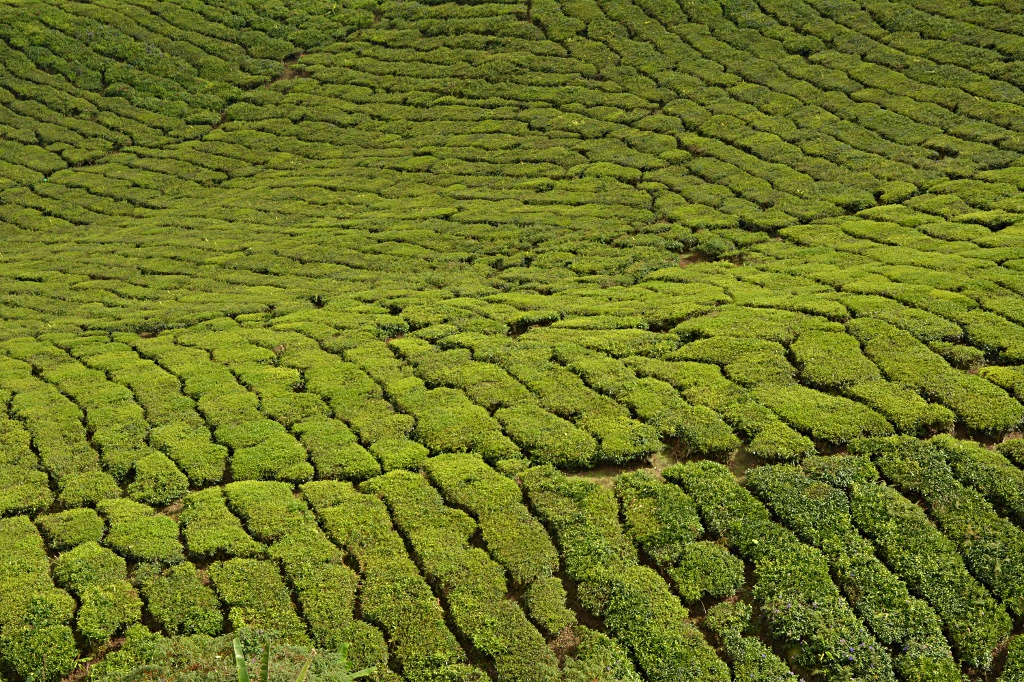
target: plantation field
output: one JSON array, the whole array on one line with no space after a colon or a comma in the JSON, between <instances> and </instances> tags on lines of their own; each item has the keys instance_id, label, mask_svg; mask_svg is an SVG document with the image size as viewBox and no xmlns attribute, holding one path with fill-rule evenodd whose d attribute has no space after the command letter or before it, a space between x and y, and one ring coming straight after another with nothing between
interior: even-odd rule
<instances>
[{"instance_id":1,"label":"plantation field","mask_svg":"<svg viewBox=\"0 0 1024 682\"><path fill-rule=\"evenodd\" d=\"M1024 36L1024 7L1019 0L548 0L443 3L429 0L0 0L0 681L231 679L231 639L239 634L252 657L268 639L276 651L270 679L290 679L308 651L338 651L378 682L736 682L811 680L1024 682ZM336 679L325 661L308 679Z\"/></svg>"}]
</instances>

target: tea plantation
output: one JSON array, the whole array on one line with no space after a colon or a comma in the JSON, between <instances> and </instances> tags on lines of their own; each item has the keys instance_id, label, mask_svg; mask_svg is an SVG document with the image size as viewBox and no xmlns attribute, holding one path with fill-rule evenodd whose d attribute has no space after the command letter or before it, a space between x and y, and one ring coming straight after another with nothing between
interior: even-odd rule
<instances>
[{"instance_id":1,"label":"tea plantation","mask_svg":"<svg viewBox=\"0 0 1024 682\"><path fill-rule=\"evenodd\" d=\"M328 656L348 644L347 659L380 682L1024 681L1024 194L1024 4L1007 0L0 0L0 681L228 679L232 638ZM321 664L308 679L338 679Z\"/></svg>"}]
</instances>

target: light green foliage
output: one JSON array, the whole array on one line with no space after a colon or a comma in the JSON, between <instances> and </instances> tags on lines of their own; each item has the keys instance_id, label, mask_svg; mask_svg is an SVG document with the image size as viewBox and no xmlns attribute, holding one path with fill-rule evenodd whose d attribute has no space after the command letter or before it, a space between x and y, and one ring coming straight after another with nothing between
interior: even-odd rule
<instances>
[{"instance_id":1,"label":"light green foliage","mask_svg":"<svg viewBox=\"0 0 1024 682\"><path fill-rule=\"evenodd\" d=\"M533 517L523 503L521 490L513 481L500 475L480 459L472 455L448 454L428 459L425 466L428 476L437 485L446 501L467 510L476 518L489 553L507 572L513 583L526 586L536 580L550 578L558 569L557 551L541 524Z\"/></svg>"},{"instance_id":2,"label":"light green foliage","mask_svg":"<svg viewBox=\"0 0 1024 682\"><path fill-rule=\"evenodd\" d=\"M220 603L212 589L203 583L195 567L191 563L184 562L162 571L159 566L151 564L140 565L135 571L133 578L139 585L148 610L167 634L198 634L215 635L221 633L223 617L220 610Z\"/></svg>"},{"instance_id":3,"label":"light green foliage","mask_svg":"<svg viewBox=\"0 0 1024 682\"><path fill-rule=\"evenodd\" d=\"M49 573L49 562L42 539L30 520L23 515L0 520L0 552L4 558L0 565L0 664L18 676L42 675L44 668L57 674L66 675L75 667L79 652L70 626L76 606L69 593L55 588Z\"/></svg>"},{"instance_id":4,"label":"light green foliage","mask_svg":"<svg viewBox=\"0 0 1024 682\"><path fill-rule=\"evenodd\" d=\"M293 429L309 452L311 461L316 470L317 479L362 480L381 473L380 464L357 441L356 436L341 421L321 418L302 422L294 425Z\"/></svg>"},{"instance_id":5,"label":"light green foliage","mask_svg":"<svg viewBox=\"0 0 1024 682\"><path fill-rule=\"evenodd\" d=\"M482 680L484 673L465 665L465 654L444 622L444 614L428 586L407 553L402 539L394 529L384 503L375 496L357 492L350 483L325 481L304 484L303 494L313 508L331 539L356 558L363 578L361 594L362 615L366 620L379 626L388 638L405 677L411 680L428 680L437 675L451 675L457 679Z\"/></svg>"},{"instance_id":6,"label":"light green foliage","mask_svg":"<svg viewBox=\"0 0 1024 682\"><path fill-rule=\"evenodd\" d=\"M543 633L549 635L556 635L567 627L575 625L577 620L575 614L566 607L566 592L561 580L554 575L537 579L528 586L524 598L526 608L531 618Z\"/></svg>"},{"instance_id":7,"label":"light green foliage","mask_svg":"<svg viewBox=\"0 0 1024 682\"><path fill-rule=\"evenodd\" d=\"M819 392L800 385L781 386L773 385L760 387L751 393L754 398L774 411L779 417L799 431L809 434L812 438L834 444L842 444L863 435L885 435L893 433L891 425L876 412L848 399Z\"/></svg>"},{"instance_id":8,"label":"light green foliage","mask_svg":"<svg viewBox=\"0 0 1024 682\"><path fill-rule=\"evenodd\" d=\"M98 515L94 509L73 509L61 512L37 517L36 522L45 537L50 548L55 551L63 551L91 541L97 543L101 542L106 530L105 522Z\"/></svg>"},{"instance_id":9,"label":"light green foliage","mask_svg":"<svg viewBox=\"0 0 1024 682\"><path fill-rule=\"evenodd\" d=\"M222 551L229 556L252 557L260 555L265 551L265 546L255 541L246 533L238 519L227 508L222 490L218 488L209 488L204 490L191 493L185 497L182 511L179 516L189 554L194 557L203 556L213 556Z\"/></svg>"},{"instance_id":10,"label":"light green foliage","mask_svg":"<svg viewBox=\"0 0 1024 682\"><path fill-rule=\"evenodd\" d=\"M178 499L188 491L188 480L167 456L161 453L155 453L137 460L134 467L135 473L134 481L127 487L129 497L134 500L157 506L164 506Z\"/></svg>"},{"instance_id":11,"label":"light green foliage","mask_svg":"<svg viewBox=\"0 0 1024 682\"><path fill-rule=\"evenodd\" d=\"M222 562L218 562L210 566L209 575L220 598L229 608L228 617L233 628L251 627L274 632L287 641L303 644L309 641L306 628L296 614L287 589L277 568L273 562L237 558Z\"/></svg>"},{"instance_id":12,"label":"light green foliage","mask_svg":"<svg viewBox=\"0 0 1024 682\"><path fill-rule=\"evenodd\" d=\"M645 471L619 475L615 481L615 492L621 506L627 532L637 545L661 566L676 564L683 555L687 546L704 532L692 500L678 487L665 484Z\"/></svg>"},{"instance_id":13,"label":"light green foliage","mask_svg":"<svg viewBox=\"0 0 1024 682\"><path fill-rule=\"evenodd\" d=\"M1019 620L1024 451L1014 440L1024 419L1024 29L1017 0L828 2L824 0L435 2L0 0L0 522L17 536L0 538L0 677L11 682L81 676L74 659L91 656L94 676L204 679L230 673L231 638L183 634L262 619L304 641L271 655L274 674L294 681L294 660L318 648L308 679L330 679L329 651L346 642L378 680L665 680L790 677L776 653L805 677L946 681L1002 655L1005 607ZM54 586L46 556L88 558L84 546L125 561L130 576L64 591ZM687 489L646 475L679 460L690 467L669 469ZM247 656L261 652L264 634L240 632ZM722 628L700 608L725 597ZM126 631L122 659L106 644Z\"/></svg>"},{"instance_id":14,"label":"light green foliage","mask_svg":"<svg viewBox=\"0 0 1024 682\"><path fill-rule=\"evenodd\" d=\"M175 520L165 515L156 513L150 506L125 499L103 501L98 506L99 513L106 518L109 529L104 543L126 557L141 561L159 561L169 563L175 563L183 559L183 551L179 538L179 527Z\"/></svg>"},{"instance_id":15,"label":"light green foliage","mask_svg":"<svg viewBox=\"0 0 1024 682\"><path fill-rule=\"evenodd\" d=\"M59 555L54 565L54 576L59 585L66 587L78 597L80 603L76 619L77 629L81 634L94 643L104 643L124 626L139 622L141 618L142 602L136 591L127 580L125 560L94 542L87 542Z\"/></svg>"},{"instance_id":16,"label":"light green foliage","mask_svg":"<svg viewBox=\"0 0 1024 682\"><path fill-rule=\"evenodd\" d=\"M425 445L406 439L386 439L375 442L368 451L378 460L383 471L386 472L398 469L418 469L428 456L429 452Z\"/></svg>"},{"instance_id":17,"label":"light green foliage","mask_svg":"<svg viewBox=\"0 0 1024 682\"><path fill-rule=\"evenodd\" d=\"M477 525L466 513L444 507L440 494L418 475L404 471L394 471L361 484L363 492L377 494L384 500L392 514L397 528L403 533L416 553L425 575L445 593L455 625L474 645L478 650L492 660L500 680L556 680L558 676L556 659L538 631L528 620L518 604L505 598L508 589L502 568L488 558L486 553L469 545L469 538Z\"/></svg>"}]
</instances>

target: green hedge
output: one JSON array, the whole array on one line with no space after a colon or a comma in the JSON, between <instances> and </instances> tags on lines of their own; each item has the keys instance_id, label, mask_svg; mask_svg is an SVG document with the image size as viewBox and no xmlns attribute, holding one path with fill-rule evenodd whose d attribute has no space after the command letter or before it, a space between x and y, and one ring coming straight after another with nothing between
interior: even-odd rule
<instances>
[{"instance_id":1,"label":"green hedge","mask_svg":"<svg viewBox=\"0 0 1024 682\"><path fill-rule=\"evenodd\" d=\"M310 460L316 471L317 479L362 480L381 474L381 467L377 460L357 442L357 438L343 422L335 419L317 418L294 424L293 429L309 453Z\"/></svg>"},{"instance_id":2,"label":"green hedge","mask_svg":"<svg viewBox=\"0 0 1024 682\"><path fill-rule=\"evenodd\" d=\"M0 564L0 665L5 671L22 677L41 676L45 669L49 674L68 675L75 668L79 654L74 635L69 625L75 613L76 603L65 591L56 589L50 575L50 561L46 554L42 539L30 520L23 515L0 520L0 553L5 558Z\"/></svg>"},{"instance_id":3,"label":"green hedge","mask_svg":"<svg viewBox=\"0 0 1024 682\"><path fill-rule=\"evenodd\" d=\"M48 546L55 551L63 551L90 541L97 543L101 542L106 531L105 523L93 509L84 508L82 509L73 509L62 512L37 516L36 522L46 539Z\"/></svg>"},{"instance_id":4,"label":"green hedge","mask_svg":"<svg viewBox=\"0 0 1024 682\"><path fill-rule=\"evenodd\" d=\"M128 499L103 500L97 507L100 513L107 521L109 528L104 543L129 559L144 561L159 561L169 563L176 563L184 559L182 546L178 538L179 530L177 522L168 516L158 514L149 506Z\"/></svg>"},{"instance_id":5,"label":"green hedge","mask_svg":"<svg viewBox=\"0 0 1024 682\"><path fill-rule=\"evenodd\" d=\"M208 573L221 600L229 607L228 618L234 629L249 627L273 632L286 641L298 644L307 644L309 640L305 626L297 615L288 590L274 562L251 559L236 558L210 565Z\"/></svg>"},{"instance_id":6,"label":"green hedge","mask_svg":"<svg viewBox=\"0 0 1024 682\"><path fill-rule=\"evenodd\" d=\"M971 572L997 596L1011 613L1018 616L1024 613L1024 531L1000 516L979 492L958 482L942 451L936 449L934 441L925 442L907 439L898 441L868 442L858 445L858 450L871 453L879 469L886 478L907 494L921 497L929 506L929 514L947 538L957 546ZM950 438L943 443L948 451Z\"/></svg>"},{"instance_id":7,"label":"green hedge","mask_svg":"<svg viewBox=\"0 0 1024 682\"><path fill-rule=\"evenodd\" d=\"M165 506L181 498L188 490L188 479L166 455L158 452L138 459L134 464L135 479L127 487L128 496L134 500L156 506Z\"/></svg>"},{"instance_id":8,"label":"green hedge","mask_svg":"<svg viewBox=\"0 0 1024 682\"><path fill-rule=\"evenodd\" d=\"M860 341L867 356L875 362L889 379L923 391L928 397L941 403L953 411L970 429L985 433L1001 433L1015 427L1024 415L1024 408L1001 389L979 377L957 371L908 333L877 320L857 319L849 323L850 332Z\"/></svg>"},{"instance_id":9,"label":"green hedge","mask_svg":"<svg viewBox=\"0 0 1024 682\"><path fill-rule=\"evenodd\" d=\"M821 666L831 674L860 676L865 679L893 680L894 675L890 656L856 616L831 579L828 560L818 550L803 544L791 533L772 521L767 509L736 482L731 473L724 466L705 461L672 466L663 472L666 479L679 485L695 500L706 529L725 539L731 551L754 563L756 581L753 596L760 606L773 635L797 649L795 663Z\"/></svg>"},{"instance_id":10,"label":"green hedge","mask_svg":"<svg viewBox=\"0 0 1024 682\"><path fill-rule=\"evenodd\" d=\"M915 679L926 669L931 679L959 680L960 673L943 635L939 618L927 604L911 595L904 584L875 557L873 549L854 529L848 500L843 490L809 478L798 467L777 465L757 468L748 473L747 486L804 541L822 550L831 563L836 582L854 609L881 642L897 650L894 660L896 671L902 678Z\"/></svg>"},{"instance_id":11,"label":"green hedge","mask_svg":"<svg viewBox=\"0 0 1024 682\"><path fill-rule=\"evenodd\" d=\"M594 615L602 617L610 633L631 650L640 668L650 680L726 680L729 675L727 668L688 619L688 613L657 573L637 563L636 551L619 526L617 505L611 493L594 483L568 478L549 466L529 469L520 476L532 507L550 527L558 540L567 572L578 584L578 596L583 606Z\"/></svg>"},{"instance_id":12,"label":"green hedge","mask_svg":"<svg viewBox=\"0 0 1024 682\"><path fill-rule=\"evenodd\" d=\"M483 539L492 558L503 567L514 584L525 586L537 580L551 577L558 569L558 553L543 527L530 513L522 501L522 492L514 482L498 473L479 458L469 454L453 454L436 456L426 461L424 467L430 479L438 488L446 501L468 511L477 521Z\"/></svg>"},{"instance_id":13,"label":"green hedge","mask_svg":"<svg viewBox=\"0 0 1024 682\"><path fill-rule=\"evenodd\" d=\"M61 554L54 563L53 571L56 582L67 588L77 596L80 602L76 622L78 633L94 644L103 644L123 627L139 622L142 615L142 601L133 587L127 580L126 561L109 550L89 541Z\"/></svg>"},{"instance_id":14,"label":"green hedge","mask_svg":"<svg viewBox=\"0 0 1024 682\"><path fill-rule=\"evenodd\" d=\"M724 601L709 609L705 623L718 639L726 657L731 663L734 679L764 682L792 681L796 676L778 656L756 636L745 636L744 632L750 630L752 611L751 607L741 601Z\"/></svg>"},{"instance_id":15,"label":"green hedge","mask_svg":"<svg viewBox=\"0 0 1024 682\"><path fill-rule=\"evenodd\" d=\"M1006 612L969 573L954 544L934 527L921 509L894 490L880 485L853 483L850 488L851 511L855 525L874 542L882 559L914 592L928 601L942 620L945 631L959 659L970 666L984 669L990 665L995 651L1005 640L1011 630L1011 621Z\"/></svg>"},{"instance_id":16,"label":"green hedge","mask_svg":"<svg viewBox=\"0 0 1024 682\"><path fill-rule=\"evenodd\" d=\"M993 452L972 441L958 440L945 434L933 438L929 441L947 461L950 465L954 474L961 483L974 488L983 494L989 502L1004 514L1014 519L1019 525L1024 524L1024 472L1014 466L1003 454L1003 443L996 447L1001 452Z\"/></svg>"},{"instance_id":17,"label":"green hedge","mask_svg":"<svg viewBox=\"0 0 1024 682\"><path fill-rule=\"evenodd\" d=\"M478 526L467 514L444 506L440 495L419 475L405 471L394 471L361 484L362 491L378 494L389 507L396 526L409 542L425 575L445 597L454 624L480 654L492 661L499 680L556 680L558 676L557 660L536 628L530 623L517 602L505 599L508 591L503 569L481 550L470 546L469 539Z\"/></svg>"},{"instance_id":18,"label":"green hedge","mask_svg":"<svg viewBox=\"0 0 1024 682\"><path fill-rule=\"evenodd\" d=\"M255 541L245 532L240 521L227 509L222 488L213 487L188 494L183 501L183 508L179 515L182 531L189 554L193 558L217 556L222 553L228 556L252 558L260 556L267 550L264 545Z\"/></svg>"},{"instance_id":19,"label":"green hedge","mask_svg":"<svg viewBox=\"0 0 1024 682\"><path fill-rule=\"evenodd\" d=\"M134 570L133 579L139 586L148 611L168 635L197 634L216 635L221 632L223 625L223 615L220 609L220 603L212 589L204 584L195 566L187 561L165 570L154 564L142 564Z\"/></svg>"},{"instance_id":20,"label":"green hedge","mask_svg":"<svg viewBox=\"0 0 1024 682\"><path fill-rule=\"evenodd\" d=\"M408 555L403 540L394 529L385 504L375 496L357 492L349 482L319 481L302 485L303 496L313 508L328 535L357 560L361 577L360 601L362 617L381 628L390 643L392 654L404 678L416 682L447 675L459 680L484 680L486 673L465 664L466 656L454 636L445 625L444 613L428 585Z\"/></svg>"}]
</instances>

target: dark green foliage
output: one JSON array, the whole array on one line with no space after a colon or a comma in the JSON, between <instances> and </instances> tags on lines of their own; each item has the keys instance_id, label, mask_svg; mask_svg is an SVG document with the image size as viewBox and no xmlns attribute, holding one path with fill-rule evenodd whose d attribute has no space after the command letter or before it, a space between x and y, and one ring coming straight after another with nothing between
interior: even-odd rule
<instances>
[{"instance_id":1,"label":"dark green foliage","mask_svg":"<svg viewBox=\"0 0 1024 682\"><path fill-rule=\"evenodd\" d=\"M40 528L50 548L55 551L63 551L87 542L101 543L106 530L105 523L93 509L73 509L62 512L37 517L36 522Z\"/></svg>"},{"instance_id":2,"label":"dark green foliage","mask_svg":"<svg viewBox=\"0 0 1024 682\"><path fill-rule=\"evenodd\" d=\"M797 676L779 658L755 636L745 636L744 633L749 630L752 611L748 605L741 601L724 601L709 609L706 620L707 627L714 632L732 665L735 680L771 682L791 680Z\"/></svg>"},{"instance_id":3,"label":"dark green foliage","mask_svg":"<svg viewBox=\"0 0 1024 682\"><path fill-rule=\"evenodd\" d=\"M615 640L602 633L579 627L576 633L579 640L571 656L566 659L563 668L562 674L564 682L638 682L641 678L636 672L626 652Z\"/></svg>"},{"instance_id":4,"label":"dark green foliage","mask_svg":"<svg viewBox=\"0 0 1024 682\"><path fill-rule=\"evenodd\" d=\"M994 651L1010 633L1011 621L1004 608L996 603L980 584L969 574L954 544L946 538L930 523L921 509L898 494L895 490L874 484L853 484L850 490L851 512L856 526L876 544L884 561L911 589L929 602L941 619L958 658L972 666L983 668L991 663Z\"/></svg>"},{"instance_id":5,"label":"dark green foliage","mask_svg":"<svg viewBox=\"0 0 1024 682\"><path fill-rule=\"evenodd\" d=\"M873 480L871 464L864 458L846 456L846 462L828 468L812 461L807 468L818 481L808 477L797 467L781 465L757 468L749 473L747 484L802 540L822 550L834 567L836 582L854 608L881 642L900 647L894 661L897 672L903 676L913 677L912 671L928 670L937 679L958 680L959 674L941 630L939 618L925 603L910 595L905 586L875 556L872 548L854 529L848 500L843 490L821 481L822 478L841 484L844 488L856 481Z\"/></svg>"},{"instance_id":6,"label":"dark green foliage","mask_svg":"<svg viewBox=\"0 0 1024 682\"><path fill-rule=\"evenodd\" d=\"M1007 650L1007 656L1005 666L1002 674L999 678L1000 682L1015 682L1024 679L1024 637L1018 635L1011 640Z\"/></svg>"},{"instance_id":7,"label":"dark green foliage","mask_svg":"<svg viewBox=\"0 0 1024 682\"><path fill-rule=\"evenodd\" d=\"M921 497L929 506L929 514L947 538L957 546L971 572L997 596L1011 613L1019 616L1024 610L1024 531L1000 516L978 491L961 485L943 453L952 451L952 459L969 473L979 473L962 462L962 452L953 438L940 438L938 452L935 441L924 443L908 439L868 442L858 445L859 450L872 453L877 467L886 478L906 493Z\"/></svg>"}]
</instances>

